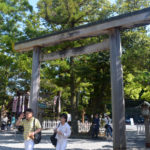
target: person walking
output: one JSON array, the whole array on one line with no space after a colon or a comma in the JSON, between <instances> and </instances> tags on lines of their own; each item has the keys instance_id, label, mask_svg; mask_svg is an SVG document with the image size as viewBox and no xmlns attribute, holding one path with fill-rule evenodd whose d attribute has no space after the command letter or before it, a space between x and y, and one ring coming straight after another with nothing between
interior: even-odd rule
<instances>
[{"instance_id":1,"label":"person walking","mask_svg":"<svg viewBox=\"0 0 150 150\"><path fill-rule=\"evenodd\" d=\"M16 123L16 126L23 126L24 128L24 144L25 150L33 150L34 146L34 140L33 142L34 137L34 133L35 134L41 131L41 125L38 119L37 119L33 117L33 113L32 109L28 108L25 112L25 118L26 119L22 120L24 117L24 113L21 114L18 119ZM34 124L35 122L35 126L36 130L34 132Z\"/></svg>"},{"instance_id":2,"label":"person walking","mask_svg":"<svg viewBox=\"0 0 150 150\"><path fill-rule=\"evenodd\" d=\"M7 126L7 130L10 131L11 125L11 117L9 113L8 117Z\"/></svg>"},{"instance_id":3,"label":"person walking","mask_svg":"<svg viewBox=\"0 0 150 150\"><path fill-rule=\"evenodd\" d=\"M1 130L4 131L7 129L8 118L6 114L4 116L3 115L1 119L2 125L1 126Z\"/></svg>"},{"instance_id":4,"label":"person walking","mask_svg":"<svg viewBox=\"0 0 150 150\"><path fill-rule=\"evenodd\" d=\"M67 146L67 139L71 134L71 130L69 124L67 122L67 114L64 113L60 115L60 122L56 129L55 130L56 134L57 132L56 137L57 141L56 150L65 150Z\"/></svg>"},{"instance_id":5,"label":"person walking","mask_svg":"<svg viewBox=\"0 0 150 150\"><path fill-rule=\"evenodd\" d=\"M100 122L98 114L95 114L95 116L93 120L92 127L93 127L92 130L92 138L98 138L99 129L100 125Z\"/></svg>"},{"instance_id":6,"label":"person walking","mask_svg":"<svg viewBox=\"0 0 150 150\"><path fill-rule=\"evenodd\" d=\"M111 138L112 136L112 129L111 124L110 126L111 121L110 117L106 114L104 114L105 118L104 119L105 123L106 135L108 138L110 134Z\"/></svg>"},{"instance_id":7,"label":"person walking","mask_svg":"<svg viewBox=\"0 0 150 150\"><path fill-rule=\"evenodd\" d=\"M11 120L11 129L14 129L16 121L15 115L13 113Z\"/></svg>"}]
</instances>

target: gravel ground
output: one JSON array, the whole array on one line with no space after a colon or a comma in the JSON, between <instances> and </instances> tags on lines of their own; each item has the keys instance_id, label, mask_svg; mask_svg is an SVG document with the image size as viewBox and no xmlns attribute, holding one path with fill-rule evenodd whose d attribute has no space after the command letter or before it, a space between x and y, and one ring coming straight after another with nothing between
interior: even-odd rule
<instances>
[{"instance_id":1,"label":"gravel ground","mask_svg":"<svg viewBox=\"0 0 150 150\"><path fill-rule=\"evenodd\" d=\"M111 150L113 149L112 139L103 140L99 139L95 140L89 139L69 139L68 142L67 150ZM21 134L16 134L13 132L0 132L0 150L24 150L23 138ZM128 126L127 127L127 144L128 150L145 150L144 145L144 135L142 134L137 134L136 127ZM56 150L50 142L49 138L50 132L48 131L43 131L42 136L42 140L40 144L35 145L35 150Z\"/></svg>"}]
</instances>

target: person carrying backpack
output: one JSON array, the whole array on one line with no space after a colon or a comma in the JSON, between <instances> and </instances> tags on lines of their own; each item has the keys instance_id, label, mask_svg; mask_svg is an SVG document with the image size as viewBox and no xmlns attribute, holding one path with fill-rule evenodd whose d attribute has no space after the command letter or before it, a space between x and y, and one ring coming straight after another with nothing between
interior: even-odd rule
<instances>
[{"instance_id":1,"label":"person carrying backpack","mask_svg":"<svg viewBox=\"0 0 150 150\"><path fill-rule=\"evenodd\" d=\"M39 133L40 131L41 133L41 125L38 119L37 119L33 117L33 113L32 108L31 110L30 108L26 110L25 113L25 118L26 119L22 120L24 117L24 113L21 114L18 119L16 123L16 126L20 126L20 125L24 127L24 142L25 150L33 150L34 146L34 138L35 134ZM34 132L34 128L35 126L36 130Z\"/></svg>"}]
</instances>

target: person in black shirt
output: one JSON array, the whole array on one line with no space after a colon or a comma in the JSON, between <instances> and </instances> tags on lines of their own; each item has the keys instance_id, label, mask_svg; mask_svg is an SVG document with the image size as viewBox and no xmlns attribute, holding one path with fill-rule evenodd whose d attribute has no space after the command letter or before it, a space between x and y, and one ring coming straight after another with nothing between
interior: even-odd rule
<instances>
[{"instance_id":1,"label":"person in black shirt","mask_svg":"<svg viewBox=\"0 0 150 150\"><path fill-rule=\"evenodd\" d=\"M99 129L100 125L100 122L98 114L95 114L95 116L92 123L92 138L98 138Z\"/></svg>"}]
</instances>

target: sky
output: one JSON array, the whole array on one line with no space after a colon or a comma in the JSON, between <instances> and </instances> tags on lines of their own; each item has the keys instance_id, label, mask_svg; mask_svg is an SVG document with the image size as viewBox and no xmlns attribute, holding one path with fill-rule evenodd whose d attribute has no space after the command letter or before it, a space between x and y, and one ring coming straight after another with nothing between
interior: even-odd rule
<instances>
[{"instance_id":1,"label":"sky","mask_svg":"<svg viewBox=\"0 0 150 150\"><path fill-rule=\"evenodd\" d=\"M35 11L36 9L36 5L39 0L29 0L29 2L33 7Z\"/></svg>"},{"instance_id":2,"label":"sky","mask_svg":"<svg viewBox=\"0 0 150 150\"><path fill-rule=\"evenodd\" d=\"M39 0L29 0L29 2L33 7L35 11L36 9L36 5ZM110 0L112 3L116 1L117 0Z\"/></svg>"}]
</instances>

